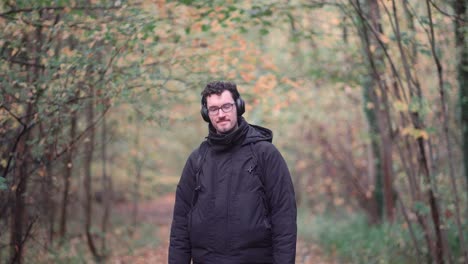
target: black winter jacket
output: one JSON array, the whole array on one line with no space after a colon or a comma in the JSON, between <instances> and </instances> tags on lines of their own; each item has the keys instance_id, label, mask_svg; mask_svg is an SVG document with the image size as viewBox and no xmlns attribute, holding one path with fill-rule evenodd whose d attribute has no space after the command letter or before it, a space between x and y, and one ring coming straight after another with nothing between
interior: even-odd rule
<instances>
[{"instance_id":1,"label":"black winter jacket","mask_svg":"<svg viewBox=\"0 0 468 264\"><path fill-rule=\"evenodd\" d=\"M291 264L295 262L296 240L297 233L295 196L291 179L287 166L282 156L272 143L272 133L268 129L249 124L240 116L239 128L229 135L218 135L210 124L210 132L207 138L208 146L205 160L201 162L201 173L197 184L195 173L198 158L201 154L199 148L193 151L187 161L177 188L173 219L171 230L169 252L169 264L189 264L192 258L195 264L236 264L259 263Z\"/></svg>"}]
</instances>

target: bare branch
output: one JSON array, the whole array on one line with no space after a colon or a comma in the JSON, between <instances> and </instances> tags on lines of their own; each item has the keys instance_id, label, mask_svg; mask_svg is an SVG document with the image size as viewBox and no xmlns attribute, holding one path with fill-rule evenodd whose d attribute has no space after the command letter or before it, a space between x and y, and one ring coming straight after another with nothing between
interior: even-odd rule
<instances>
[{"instance_id":1,"label":"bare branch","mask_svg":"<svg viewBox=\"0 0 468 264\"><path fill-rule=\"evenodd\" d=\"M64 11L65 9L74 10L92 10L104 10L119 9L122 7L120 6L85 6L75 7L55 6L52 6L48 7L39 7L31 8L13 9L0 14L0 17L9 18L11 18L8 16L20 13L30 13L38 11L40 12L43 11L50 11L48 10L57 11Z\"/></svg>"}]
</instances>

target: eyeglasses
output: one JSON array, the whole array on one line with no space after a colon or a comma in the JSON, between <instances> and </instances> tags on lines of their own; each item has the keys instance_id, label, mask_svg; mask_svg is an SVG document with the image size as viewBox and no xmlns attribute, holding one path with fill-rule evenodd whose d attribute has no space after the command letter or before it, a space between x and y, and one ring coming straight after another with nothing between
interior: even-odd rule
<instances>
[{"instance_id":1,"label":"eyeglasses","mask_svg":"<svg viewBox=\"0 0 468 264\"><path fill-rule=\"evenodd\" d=\"M219 109L223 109L221 110L225 113L231 112L233 108L234 104L232 103L228 103L224 104L220 107L213 106L208 109L208 111L209 115L214 116L218 114L219 113Z\"/></svg>"}]
</instances>

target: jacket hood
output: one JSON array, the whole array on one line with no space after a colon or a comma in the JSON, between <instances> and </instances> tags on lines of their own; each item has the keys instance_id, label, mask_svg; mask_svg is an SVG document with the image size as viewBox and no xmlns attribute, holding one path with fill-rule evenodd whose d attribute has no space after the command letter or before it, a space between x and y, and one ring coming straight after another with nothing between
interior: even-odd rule
<instances>
[{"instance_id":1,"label":"jacket hood","mask_svg":"<svg viewBox=\"0 0 468 264\"><path fill-rule=\"evenodd\" d=\"M249 124L249 129L248 129L246 137L243 143L243 144L247 144L254 143L261 141L267 141L271 143L273 139L273 135L272 131L264 127L263 127L256 125Z\"/></svg>"}]
</instances>

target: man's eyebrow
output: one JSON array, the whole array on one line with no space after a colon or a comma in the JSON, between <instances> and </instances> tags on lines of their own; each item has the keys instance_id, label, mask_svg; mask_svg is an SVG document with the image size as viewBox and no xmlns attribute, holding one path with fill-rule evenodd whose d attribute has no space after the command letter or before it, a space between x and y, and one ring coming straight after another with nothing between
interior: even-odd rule
<instances>
[{"instance_id":1,"label":"man's eyebrow","mask_svg":"<svg viewBox=\"0 0 468 264\"><path fill-rule=\"evenodd\" d=\"M221 107L227 104L236 104L233 102L226 102L228 103L223 103L223 104L219 106L215 105L210 106L207 108L217 107Z\"/></svg>"}]
</instances>

